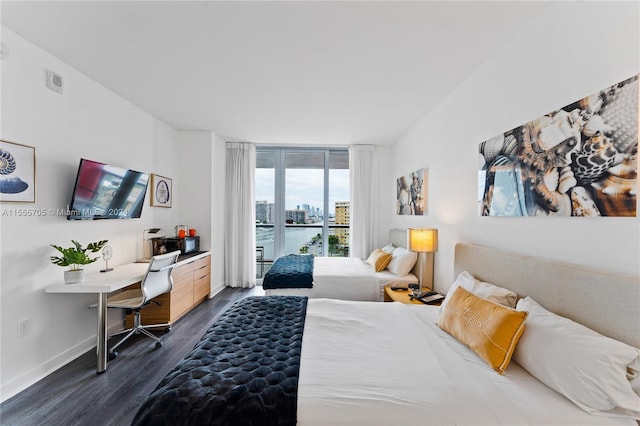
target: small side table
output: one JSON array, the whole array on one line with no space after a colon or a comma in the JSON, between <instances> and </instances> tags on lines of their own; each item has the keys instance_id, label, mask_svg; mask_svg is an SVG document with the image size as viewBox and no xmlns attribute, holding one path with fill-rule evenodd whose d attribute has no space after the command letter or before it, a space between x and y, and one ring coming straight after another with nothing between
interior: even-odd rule
<instances>
[{"instance_id":1,"label":"small side table","mask_svg":"<svg viewBox=\"0 0 640 426\"><path fill-rule=\"evenodd\" d=\"M411 290L392 290L390 285L386 285L384 288L384 302L398 302L406 304L411 304L426 305L426 304L417 300L410 298ZM427 287L422 287L422 291L430 291L431 289ZM436 306L439 304L434 304L431 306Z\"/></svg>"}]
</instances>

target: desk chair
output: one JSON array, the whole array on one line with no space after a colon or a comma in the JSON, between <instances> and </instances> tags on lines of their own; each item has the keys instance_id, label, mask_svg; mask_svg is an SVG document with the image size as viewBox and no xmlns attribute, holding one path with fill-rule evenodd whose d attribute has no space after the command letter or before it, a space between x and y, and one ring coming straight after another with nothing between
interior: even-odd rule
<instances>
[{"instance_id":1,"label":"desk chair","mask_svg":"<svg viewBox=\"0 0 640 426\"><path fill-rule=\"evenodd\" d=\"M180 251L176 251L166 254L153 256L150 260L149 266L143 278L139 289L127 290L108 298L107 303L107 308L116 308L125 309L127 313L134 312L134 322L132 328L126 329L114 334L108 337L111 337L127 333L109 352L109 359L114 359L117 355L116 349L124 342L133 335L142 333L156 341L156 348L161 347L162 343L160 339L146 329L151 328L166 327L170 331L170 324L141 325L140 310L153 301L152 299L162 294L170 292L173 286L172 271L175 266Z\"/></svg>"}]
</instances>

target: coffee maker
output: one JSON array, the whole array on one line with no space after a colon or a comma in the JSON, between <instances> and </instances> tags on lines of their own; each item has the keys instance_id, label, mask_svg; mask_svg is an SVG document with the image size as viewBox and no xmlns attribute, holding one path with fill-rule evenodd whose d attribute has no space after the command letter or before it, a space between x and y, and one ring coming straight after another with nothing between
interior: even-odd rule
<instances>
[{"instance_id":1,"label":"coffee maker","mask_svg":"<svg viewBox=\"0 0 640 426\"><path fill-rule=\"evenodd\" d=\"M166 237L153 237L155 238L151 238L151 240L152 252L154 256L157 255L165 254L167 252L166 243Z\"/></svg>"},{"instance_id":2,"label":"coffee maker","mask_svg":"<svg viewBox=\"0 0 640 426\"><path fill-rule=\"evenodd\" d=\"M142 261L149 261L152 256L166 253L166 233L160 228L151 228L143 230L143 257Z\"/></svg>"}]
</instances>

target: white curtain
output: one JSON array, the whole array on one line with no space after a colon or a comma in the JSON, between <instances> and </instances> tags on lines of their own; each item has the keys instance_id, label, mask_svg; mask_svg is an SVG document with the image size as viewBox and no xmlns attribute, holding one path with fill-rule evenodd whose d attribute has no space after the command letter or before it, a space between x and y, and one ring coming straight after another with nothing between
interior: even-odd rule
<instances>
[{"instance_id":1,"label":"white curtain","mask_svg":"<svg viewBox=\"0 0 640 426\"><path fill-rule=\"evenodd\" d=\"M376 206L377 190L377 158L376 147L371 145L351 145L349 149L350 193L350 256L366 259L374 248L377 229L377 210Z\"/></svg>"},{"instance_id":2,"label":"white curtain","mask_svg":"<svg viewBox=\"0 0 640 426\"><path fill-rule=\"evenodd\" d=\"M256 283L255 218L255 176L256 154L255 145L248 143L227 143L226 156L226 191L225 200L226 204L225 233L225 282L226 286L249 288L254 287Z\"/></svg>"}]
</instances>

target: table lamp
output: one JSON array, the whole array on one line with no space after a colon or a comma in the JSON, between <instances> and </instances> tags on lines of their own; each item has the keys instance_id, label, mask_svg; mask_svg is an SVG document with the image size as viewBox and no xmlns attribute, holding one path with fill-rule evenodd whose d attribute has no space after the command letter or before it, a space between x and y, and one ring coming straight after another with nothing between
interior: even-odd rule
<instances>
[{"instance_id":1,"label":"table lamp","mask_svg":"<svg viewBox=\"0 0 640 426\"><path fill-rule=\"evenodd\" d=\"M438 248L438 234L437 229L431 228L408 228L407 234L408 242L408 250L418 252L419 272L419 277L420 287L427 287L433 290L434 260L434 254Z\"/></svg>"}]
</instances>

